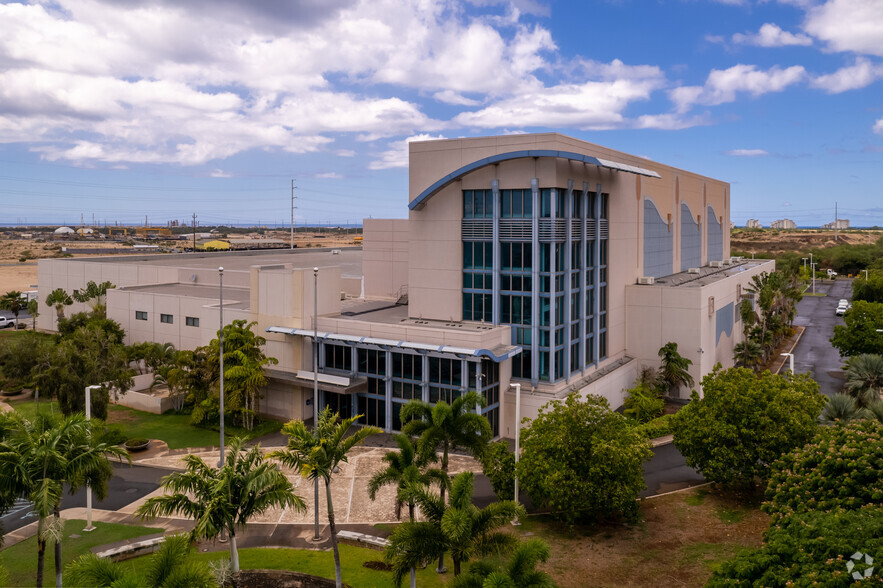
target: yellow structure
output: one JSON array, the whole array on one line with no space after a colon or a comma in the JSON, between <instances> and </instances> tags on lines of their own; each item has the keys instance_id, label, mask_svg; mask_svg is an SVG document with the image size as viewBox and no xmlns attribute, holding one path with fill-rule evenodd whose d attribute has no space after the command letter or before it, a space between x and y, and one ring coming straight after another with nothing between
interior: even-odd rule
<instances>
[{"instance_id":1,"label":"yellow structure","mask_svg":"<svg viewBox=\"0 0 883 588\"><path fill-rule=\"evenodd\" d=\"M137 237L145 238L150 237L166 236L171 237L172 233L171 229L164 227L135 227L135 233Z\"/></svg>"},{"instance_id":2,"label":"yellow structure","mask_svg":"<svg viewBox=\"0 0 883 588\"><path fill-rule=\"evenodd\" d=\"M213 240L197 244L197 249L207 251L226 251L231 249L231 245L227 241L217 240Z\"/></svg>"}]
</instances>

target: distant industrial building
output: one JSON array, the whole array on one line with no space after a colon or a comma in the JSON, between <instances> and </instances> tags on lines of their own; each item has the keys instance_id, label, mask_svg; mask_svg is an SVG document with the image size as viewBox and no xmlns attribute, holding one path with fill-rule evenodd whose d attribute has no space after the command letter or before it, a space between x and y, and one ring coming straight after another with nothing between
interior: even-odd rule
<instances>
[{"instance_id":1,"label":"distant industrial building","mask_svg":"<svg viewBox=\"0 0 883 588\"><path fill-rule=\"evenodd\" d=\"M745 226L750 229L759 229L762 227L760 221L757 219L748 219Z\"/></svg>"},{"instance_id":2,"label":"distant industrial building","mask_svg":"<svg viewBox=\"0 0 883 588\"><path fill-rule=\"evenodd\" d=\"M775 229L796 229L797 227L796 223L792 220L788 219L782 219L771 222L770 228Z\"/></svg>"},{"instance_id":3,"label":"distant industrial building","mask_svg":"<svg viewBox=\"0 0 883 588\"><path fill-rule=\"evenodd\" d=\"M850 228L848 219L837 219L829 223L824 224L821 228L825 230L841 230Z\"/></svg>"}]
</instances>

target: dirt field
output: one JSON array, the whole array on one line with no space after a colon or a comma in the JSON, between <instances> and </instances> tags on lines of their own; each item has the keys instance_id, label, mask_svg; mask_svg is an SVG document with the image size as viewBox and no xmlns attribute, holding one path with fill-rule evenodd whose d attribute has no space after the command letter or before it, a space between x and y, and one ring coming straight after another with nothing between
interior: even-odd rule
<instances>
[{"instance_id":1,"label":"dirt field","mask_svg":"<svg viewBox=\"0 0 883 588\"><path fill-rule=\"evenodd\" d=\"M80 241L57 241L41 243L30 239L0 239L0 294L14 290L20 291L35 290L38 283L37 268L37 259L62 256L61 247L67 247L81 249L119 249L127 246L121 243L84 240ZM299 247L335 247L352 246L354 234L329 235L320 238L311 233L295 233L295 244ZM281 231L276 234L269 232L262 237L283 239L287 242L290 234ZM173 246L179 242L168 242L168 244ZM247 235L236 235L235 237L243 238Z\"/></svg>"},{"instance_id":2,"label":"dirt field","mask_svg":"<svg viewBox=\"0 0 883 588\"><path fill-rule=\"evenodd\" d=\"M861 244L872 244L883 235L883 231L865 230L838 231L838 241L834 241L834 231L826 231L811 229L785 230L773 230L769 229L755 230L734 229L731 234L731 250L752 253L770 252L776 254L791 252L803 252L816 248L826 248L845 243L854 245Z\"/></svg>"}]
</instances>

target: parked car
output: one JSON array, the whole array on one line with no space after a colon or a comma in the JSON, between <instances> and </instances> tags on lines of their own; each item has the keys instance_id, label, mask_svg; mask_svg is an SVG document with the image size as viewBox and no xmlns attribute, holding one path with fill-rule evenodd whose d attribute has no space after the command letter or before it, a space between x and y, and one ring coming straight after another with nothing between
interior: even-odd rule
<instances>
[{"instance_id":1,"label":"parked car","mask_svg":"<svg viewBox=\"0 0 883 588\"><path fill-rule=\"evenodd\" d=\"M849 304L840 304L835 311L835 316L840 316L844 315L847 310L851 307Z\"/></svg>"},{"instance_id":2,"label":"parked car","mask_svg":"<svg viewBox=\"0 0 883 588\"><path fill-rule=\"evenodd\" d=\"M3 329L11 327L15 327L17 323L16 319L13 317L0 316L0 329Z\"/></svg>"}]
</instances>

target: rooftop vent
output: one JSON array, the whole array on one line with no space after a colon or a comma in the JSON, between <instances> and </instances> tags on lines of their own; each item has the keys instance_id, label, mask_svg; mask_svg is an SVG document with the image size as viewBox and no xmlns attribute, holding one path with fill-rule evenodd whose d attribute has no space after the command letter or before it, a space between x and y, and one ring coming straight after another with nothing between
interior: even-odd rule
<instances>
[{"instance_id":1,"label":"rooftop vent","mask_svg":"<svg viewBox=\"0 0 883 588\"><path fill-rule=\"evenodd\" d=\"M688 268L688 273L691 274L700 274L700 268L696 267L692 267L694 268Z\"/></svg>"},{"instance_id":2,"label":"rooftop vent","mask_svg":"<svg viewBox=\"0 0 883 588\"><path fill-rule=\"evenodd\" d=\"M654 281L654 277L650 276L643 276L637 278L637 283L641 285L653 285L655 280Z\"/></svg>"},{"instance_id":3,"label":"rooftop vent","mask_svg":"<svg viewBox=\"0 0 883 588\"><path fill-rule=\"evenodd\" d=\"M719 261L710 261L708 266L718 268L723 267L723 262L718 260Z\"/></svg>"}]
</instances>

